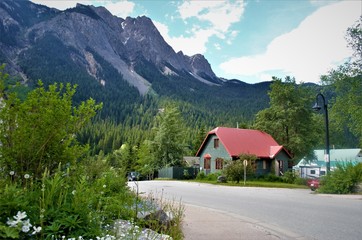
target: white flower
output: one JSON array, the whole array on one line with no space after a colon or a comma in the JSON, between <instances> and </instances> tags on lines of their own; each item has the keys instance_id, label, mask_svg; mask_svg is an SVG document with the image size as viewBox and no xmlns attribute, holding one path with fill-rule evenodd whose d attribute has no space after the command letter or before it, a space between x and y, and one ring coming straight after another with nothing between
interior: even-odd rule
<instances>
[{"instance_id":1,"label":"white flower","mask_svg":"<svg viewBox=\"0 0 362 240\"><path fill-rule=\"evenodd\" d=\"M34 230L32 233L32 235L34 235L40 232L42 228L40 226L38 227L33 226L33 230Z\"/></svg>"},{"instance_id":2,"label":"white flower","mask_svg":"<svg viewBox=\"0 0 362 240\"><path fill-rule=\"evenodd\" d=\"M19 221L27 217L27 216L26 212L22 212L18 211L16 216L14 216L14 219L18 221Z\"/></svg>"},{"instance_id":3,"label":"white flower","mask_svg":"<svg viewBox=\"0 0 362 240\"><path fill-rule=\"evenodd\" d=\"M16 227L19 222L18 221L8 220L7 223L10 227Z\"/></svg>"},{"instance_id":4,"label":"white flower","mask_svg":"<svg viewBox=\"0 0 362 240\"><path fill-rule=\"evenodd\" d=\"M11 172L8 174L13 175L16 173L14 171L9 171Z\"/></svg>"},{"instance_id":5,"label":"white flower","mask_svg":"<svg viewBox=\"0 0 362 240\"><path fill-rule=\"evenodd\" d=\"M72 193L72 195L75 195L76 191L77 190L73 190Z\"/></svg>"},{"instance_id":6,"label":"white flower","mask_svg":"<svg viewBox=\"0 0 362 240\"><path fill-rule=\"evenodd\" d=\"M108 186L104 185L103 184L103 188L106 188Z\"/></svg>"},{"instance_id":7,"label":"white flower","mask_svg":"<svg viewBox=\"0 0 362 240\"><path fill-rule=\"evenodd\" d=\"M30 229L29 226L22 226L22 232L26 232L25 233L29 232Z\"/></svg>"},{"instance_id":8,"label":"white flower","mask_svg":"<svg viewBox=\"0 0 362 240\"><path fill-rule=\"evenodd\" d=\"M31 224L29 219L26 220L25 219L22 223L24 228L24 226L31 228L29 227L32 227L32 224Z\"/></svg>"},{"instance_id":9,"label":"white flower","mask_svg":"<svg viewBox=\"0 0 362 240\"><path fill-rule=\"evenodd\" d=\"M24 177L26 179L30 178L30 175L29 174L25 174Z\"/></svg>"}]
</instances>

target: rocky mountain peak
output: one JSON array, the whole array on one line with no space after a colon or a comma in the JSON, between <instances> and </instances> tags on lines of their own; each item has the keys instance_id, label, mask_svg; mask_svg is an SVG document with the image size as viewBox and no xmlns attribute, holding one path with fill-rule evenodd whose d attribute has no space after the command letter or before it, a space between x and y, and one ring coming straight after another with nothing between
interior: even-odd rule
<instances>
[{"instance_id":1,"label":"rocky mountain peak","mask_svg":"<svg viewBox=\"0 0 362 240\"><path fill-rule=\"evenodd\" d=\"M164 75L186 72L191 74L195 80L210 84L220 83L218 79L213 72L209 63L203 55L199 54L189 57L180 52L176 53L173 49L164 39L150 18L141 16L135 18L129 17L123 19L112 15L106 8L77 4L76 7L61 11L36 4L28 1L0 0L0 48L0 54L4 55L16 65L17 54L30 49L45 37L50 36L60 41L63 45L75 49L71 58L75 64L83 66L91 76L100 81L107 81L98 76L101 71L101 66L96 60L95 54L101 57L115 68L123 77L128 82L139 89L140 93L145 94L151 85L152 80L149 75L140 76L134 68L140 60L152 64ZM20 31L25 34L14 34ZM16 46L9 51L11 45Z\"/></svg>"}]
</instances>

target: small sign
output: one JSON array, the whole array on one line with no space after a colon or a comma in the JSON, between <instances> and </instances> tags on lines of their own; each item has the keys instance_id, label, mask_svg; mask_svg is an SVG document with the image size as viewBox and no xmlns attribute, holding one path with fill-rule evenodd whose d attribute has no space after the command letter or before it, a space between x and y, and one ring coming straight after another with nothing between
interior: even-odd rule
<instances>
[{"instance_id":1,"label":"small sign","mask_svg":"<svg viewBox=\"0 0 362 240\"><path fill-rule=\"evenodd\" d=\"M329 154L325 154L324 157L325 162L329 162Z\"/></svg>"},{"instance_id":2,"label":"small sign","mask_svg":"<svg viewBox=\"0 0 362 240\"><path fill-rule=\"evenodd\" d=\"M247 166L248 164L247 160L244 160L243 163L244 166Z\"/></svg>"}]
</instances>

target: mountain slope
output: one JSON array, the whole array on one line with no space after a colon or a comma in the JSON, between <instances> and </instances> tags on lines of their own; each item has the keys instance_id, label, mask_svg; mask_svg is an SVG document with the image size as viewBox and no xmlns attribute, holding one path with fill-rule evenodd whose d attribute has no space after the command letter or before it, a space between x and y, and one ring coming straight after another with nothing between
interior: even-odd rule
<instances>
[{"instance_id":1,"label":"mountain slope","mask_svg":"<svg viewBox=\"0 0 362 240\"><path fill-rule=\"evenodd\" d=\"M86 6L79 4L74 8L61 11L32 3L28 1L4 0L0 2L0 61L7 64L7 70L13 75L19 75L27 85L32 86L40 79L46 84L50 84L54 82L70 82L79 86L77 92L77 100L82 100L91 97L104 103L103 117L111 117L117 121L124 121L138 103L142 102L145 97L149 95L158 98L165 98L188 104L194 108L198 115L195 119L205 116L212 119L211 124L217 124L215 119L220 117L222 122L235 121L234 119L252 119L255 112L266 107L268 103L267 91L270 83L250 85L239 81L221 79L216 76L207 60L200 54L188 57L181 52L176 53L164 40L150 19L144 16L135 18L128 17L124 19L113 16L103 7Z\"/></svg>"}]
</instances>

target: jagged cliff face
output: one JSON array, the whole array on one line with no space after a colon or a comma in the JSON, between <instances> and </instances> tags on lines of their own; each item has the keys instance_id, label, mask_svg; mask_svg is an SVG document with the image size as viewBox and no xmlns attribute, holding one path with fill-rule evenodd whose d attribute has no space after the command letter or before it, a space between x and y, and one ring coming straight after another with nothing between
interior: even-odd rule
<instances>
[{"instance_id":1,"label":"jagged cliff face","mask_svg":"<svg viewBox=\"0 0 362 240\"><path fill-rule=\"evenodd\" d=\"M122 79L126 80L130 85L135 86L142 95L148 92L152 85L153 80L144 75L137 73L135 67L141 61L151 64L163 75L173 75L188 74L196 80L211 85L223 83L213 72L209 63L202 55L186 56L181 52L177 53L166 43L150 19L146 17L128 18L124 19L113 16L105 8L82 5L78 4L76 8L60 11L26 1L2 0L0 4L0 60L6 62L11 72L24 73L19 64L21 54L35 47L41 40L50 36L58 40L67 48L71 49L70 59L78 66L86 70L88 74L103 86L107 84L107 79L102 78L102 66L97 59L96 55L102 58L118 71Z\"/></svg>"}]
</instances>

